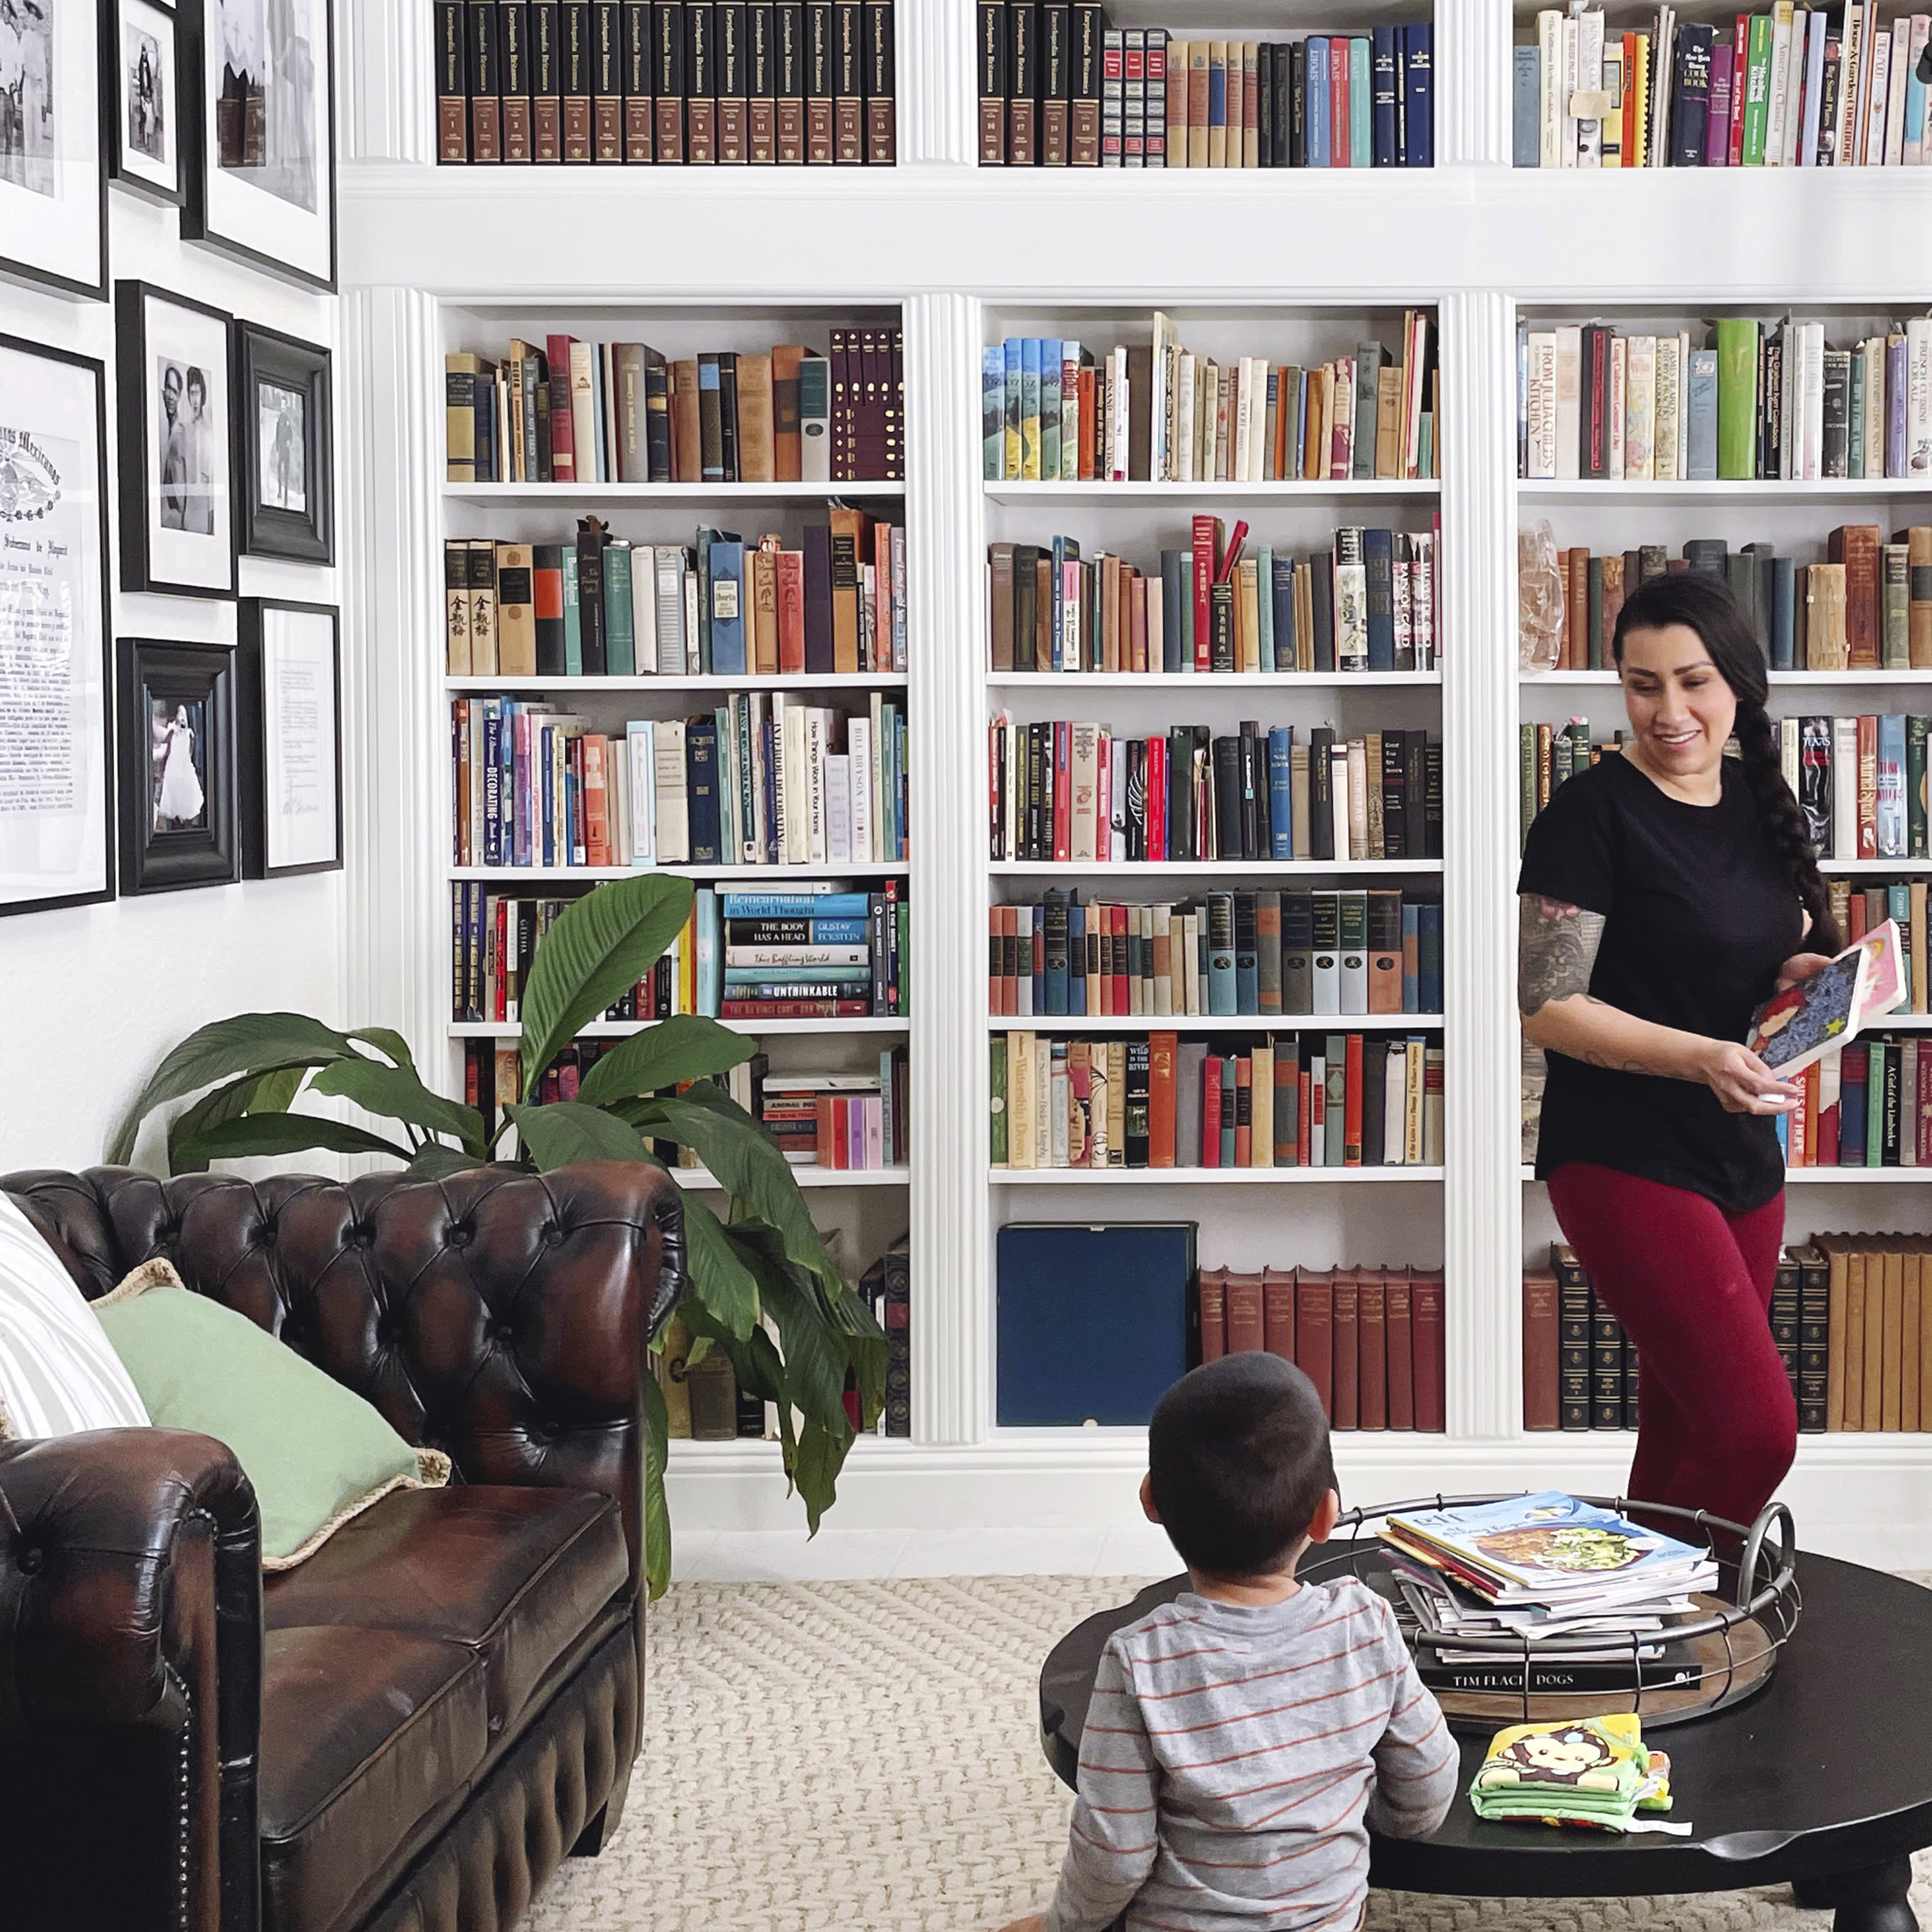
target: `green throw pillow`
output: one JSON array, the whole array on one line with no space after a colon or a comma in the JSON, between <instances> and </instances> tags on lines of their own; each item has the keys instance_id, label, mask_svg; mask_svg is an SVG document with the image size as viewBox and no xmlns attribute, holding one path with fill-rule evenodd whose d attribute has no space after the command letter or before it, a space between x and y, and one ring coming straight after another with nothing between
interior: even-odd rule
<instances>
[{"instance_id":1,"label":"green throw pillow","mask_svg":"<svg viewBox=\"0 0 1932 1932\"><path fill-rule=\"evenodd\" d=\"M408 1444L372 1406L240 1314L184 1288L169 1263L147 1262L94 1306L110 1340L139 1391L154 1426L200 1432L226 1444L248 1474L258 1498L264 1570L290 1569L315 1552L340 1526L397 1486L434 1486L448 1480L448 1458Z\"/></svg>"}]
</instances>

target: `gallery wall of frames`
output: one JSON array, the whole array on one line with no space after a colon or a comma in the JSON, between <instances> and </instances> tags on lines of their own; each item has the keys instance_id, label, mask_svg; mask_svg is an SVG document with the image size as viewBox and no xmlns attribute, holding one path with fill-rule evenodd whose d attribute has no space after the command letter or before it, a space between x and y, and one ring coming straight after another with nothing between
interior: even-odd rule
<instances>
[{"instance_id":1,"label":"gallery wall of frames","mask_svg":"<svg viewBox=\"0 0 1932 1932\"><path fill-rule=\"evenodd\" d=\"M0 1161L97 1160L101 1125L158 1048L202 1018L248 1006L332 1012L339 984L345 689L337 610L335 0L0 0L0 916L12 998L0 1004L0 1062L49 1047L50 1018L106 1011L103 1028L58 1028L63 1064L92 1077L62 1082L50 1118L0 1126Z\"/></svg>"}]
</instances>

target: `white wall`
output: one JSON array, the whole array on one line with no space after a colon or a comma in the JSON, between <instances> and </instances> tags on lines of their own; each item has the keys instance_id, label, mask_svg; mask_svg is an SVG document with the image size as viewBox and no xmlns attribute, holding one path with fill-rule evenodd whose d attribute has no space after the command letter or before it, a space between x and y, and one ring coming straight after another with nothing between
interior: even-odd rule
<instances>
[{"instance_id":1,"label":"white wall","mask_svg":"<svg viewBox=\"0 0 1932 1932\"><path fill-rule=\"evenodd\" d=\"M100 1160L105 1138L132 1095L167 1048L204 1021L248 1010L292 1010L342 1023L346 875L337 873L121 899L77 910L0 918L0 1173L27 1166L80 1167ZM110 271L112 278L143 279L309 340L336 346L338 304L178 240L178 211L146 202L110 184ZM0 282L0 332L98 357L107 373L111 637L233 640L236 614L233 603L119 592L114 342L111 304L61 299ZM340 572L242 558L240 591L340 604ZM158 1164L158 1137L150 1132L138 1151L144 1164Z\"/></svg>"}]
</instances>

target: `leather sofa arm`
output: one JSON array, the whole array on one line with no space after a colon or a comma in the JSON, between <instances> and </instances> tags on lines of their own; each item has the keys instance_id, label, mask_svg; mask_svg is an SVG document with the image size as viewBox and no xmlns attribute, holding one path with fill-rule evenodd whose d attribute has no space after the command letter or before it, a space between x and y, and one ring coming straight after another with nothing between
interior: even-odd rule
<instances>
[{"instance_id":1,"label":"leather sofa arm","mask_svg":"<svg viewBox=\"0 0 1932 1932\"><path fill-rule=\"evenodd\" d=\"M262 1650L259 1522L252 1486L226 1447L196 1433L154 1429L91 1432L62 1438L0 1442L0 1759L8 1766L0 1812L0 1867L34 1888L37 1875L66 1892L43 1902L45 1923L78 1923L75 1891L104 1890L96 1904L130 1928L187 1926L198 1932L252 1932L260 1922L256 1797ZM130 1810L124 1872L103 1871L92 1792L59 1788L76 1772L116 1792ZM95 1850L71 1862L61 1843L84 1820ZM40 1924L32 1898L14 1898L24 1926Z\"/></svg>"}]
</instances>

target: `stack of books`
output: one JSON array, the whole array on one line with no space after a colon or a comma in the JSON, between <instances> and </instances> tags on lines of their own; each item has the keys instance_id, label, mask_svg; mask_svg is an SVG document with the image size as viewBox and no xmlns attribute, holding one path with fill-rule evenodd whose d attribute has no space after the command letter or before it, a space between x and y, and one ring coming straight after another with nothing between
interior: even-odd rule
<instances>
[{"instance_id":1,"label":"stack of books","mask_svg":"<svg viewBox=\"0 0 1932 1932\"><path fill-rule=\"evenodd\" d=\"M1442 856L1441 746L1420 730L1384 730L1344 740L1330 726L1314 726L1299 744L1295 728L1242 721L1238 734L1216 735L1208 726L1179 725L1149 738L1119 738L1100 722L1067 721L1019 723L1003 710L988 728L989 829L992 859L1088 864L1282 860L1324 861L1438 859Z\"/></svg>"},{"instance_id":2,"label":"stack of books","mask_svg":"<svg viewBox=\"0 0 1932 1932\"><path fill-rule=\"evenodd\" d=\"M760 353L722 350L671 359L644 343L582 342L564 332L510 342L500 358L467 350L446 354L447 481L458 484L761 483L896 480L904 477L903 332L886 325L831 328L826 355L802 344L780 344Z\"/></svg>"},{"instance_id":3,"label":"stack of books","mask_svg":"<svg viewBox=\"0 0 1932 1932\"><path fill-rule=\"evenodd\" d=\"M994 672L1318 673L1433 670L1439 662L1437 532L1352 526L1336 530L1332 548L1300 559L1262 544L1242 555L1247 524L1238 522L1231 540L1220 518L1204 513L1193 518L1190 546L1161 550L1159 570L1148 572L1104 550L1083 559L1078 539L1058 534L1042 544L999 542L988 546L986 582L989 663Z\"/></svg>"},{"instance_id":4,"label":"stack of books","mask_svg":"<svg viewBox=\"0 0 1932 1932\"><path fill-rule=\"evenodd\" d=\"M1396 352L1372 339L1317 367L1301 368L1244 355L1224 365L1184 348L1176 323L1160 311L1154 315L1151 343L1095 349L1072 339L1009 337L982 351L983 473L986 482L1227 482L1398 480L1436 477L1436 368L1430 316L1423 310L1407 310Z\"/></svg>"},{"instance_id":5,"label":"stack of books","mask_svg":"<svg viewBox=\"0 0 1932 1932\"><path fill-rule=\"evenodd\" d=\"M1258 1270L1202 1268L1198 1284L1201 1359L1204 1363L1229 1353L1266 1350L1297 1364L1313 1381L1333 1428L1442 1432L1444 1428L1444 1276L1439 1269L1351 1267L1324 1269L1264 1267Z\"/></svg>"},{"instance_id":6,"label":"stack of books","mask_svg":"<svg viewBox=\"0 0 1932 1932\"><path fill-rule=\"evenodd\" d=\"M1522 1659L1433 1642L1420 1652L1425 1682L1463 1690L1628 1689L1640 1670L1646 1685L1689 1681L1698 1666L1669 1654L1670 1627L1695 1611L1694 1595L1717 1584L1719 1566L1708 1552L1561 1492L1547 1491L1494 1502L1388 1516L1379 1533L1412 1627L1435 1639L1504 1636L1530 1646L1528 1686ZM1539 1663L1535 1647L1564 1640L1561 1655ZM1576 1665L1595 1666L1587 1680L1575 1676Z\"/></svg>"},{"instance_id":7,"label":"stack of books","mask_svg":"<svg viewBox=\"0 0 1932 1932\"><path fill-rule=\"evenodd\" d=\"M878 1170L905 1162L908 1048L902 1046L880 1052L876 1072L866 1073L766 1075L760 1088L760 1119L790 1164L844 1171Z\"/></svg>"},{"instance_id":8,"label":"stack of books","mask_svg":"<svg viewBox=\"0 0 1932 1932\"><path fill-rule=\"evenodd\" d=\"M1421 1034L1257 1034L1251 1041L1188 1040L1172 1031L1101 1039L1056 1037L1016 1029L991 1040L989 1159L993 1167L1020 1170L1349 1168L1439 1166L1444 1160L1444 1051L1438 1039Z\"/></svg>"},{"instance_id":9,"label":"stack of books","mask_svg":"<svg viewBox=\"0 0 1932 1932\"><path fill-rule=\"evenodd\" d=\"M750 676L904 671L906 668L905 530L859 510L836 505L820 519L805 521L800 549L788 550L776 532L746 542L736 532L700 527L692 544L634 543L587 515L568 541L532 544L484 538L446 540L446 670L451 676Z\"/></svg>"},{"instance_id":10,"label":"stack of books","mask_svg":"<svg viewBox=\"0 0 1932 1932\"><path fill-rule=\"evenodd\" d=\"M1646 482L1932 478L1932 317L1917 316L1847 348L1828 348L1825 322L1730 317L1672 334L1623 333L1600 324L1518 324L1519 475L1526 479Z\"/></svg>"},{"instance_id":11,"label":"stack of books","mask_svg":"<svg viewBox=\"0 0 1932 1932\"><path fill-rule=\"evenodd\" d=\"M1932 159L1927 128L1928 89L1918 72L1932 16L1904 12L1881 24L1876 0L1848 0L1832 21L1825 5L1777 4L1718 25L1683 20L1680 7L1658 6L1646 31L1608 33L1601 8L1544 9L1535 15L1536 40L1514 49L1514 164L1532 167L1919 166Z\"/></svg>"},{"instance_id":12,"label":"stack of books","mask_svg":"<svg viewBox=\"0 0 1932 1932\"><path fill-rule=\"evenodd\" d=\"M1112 26L1102 5L1085 0L979 0L980 159L982 165L1198 168L1426 166L1432 164L1432 24L1378 25L1359 34L1310 34L1297 41L1174 39L1167 28Z\"/></svg>"}]
</instances>

